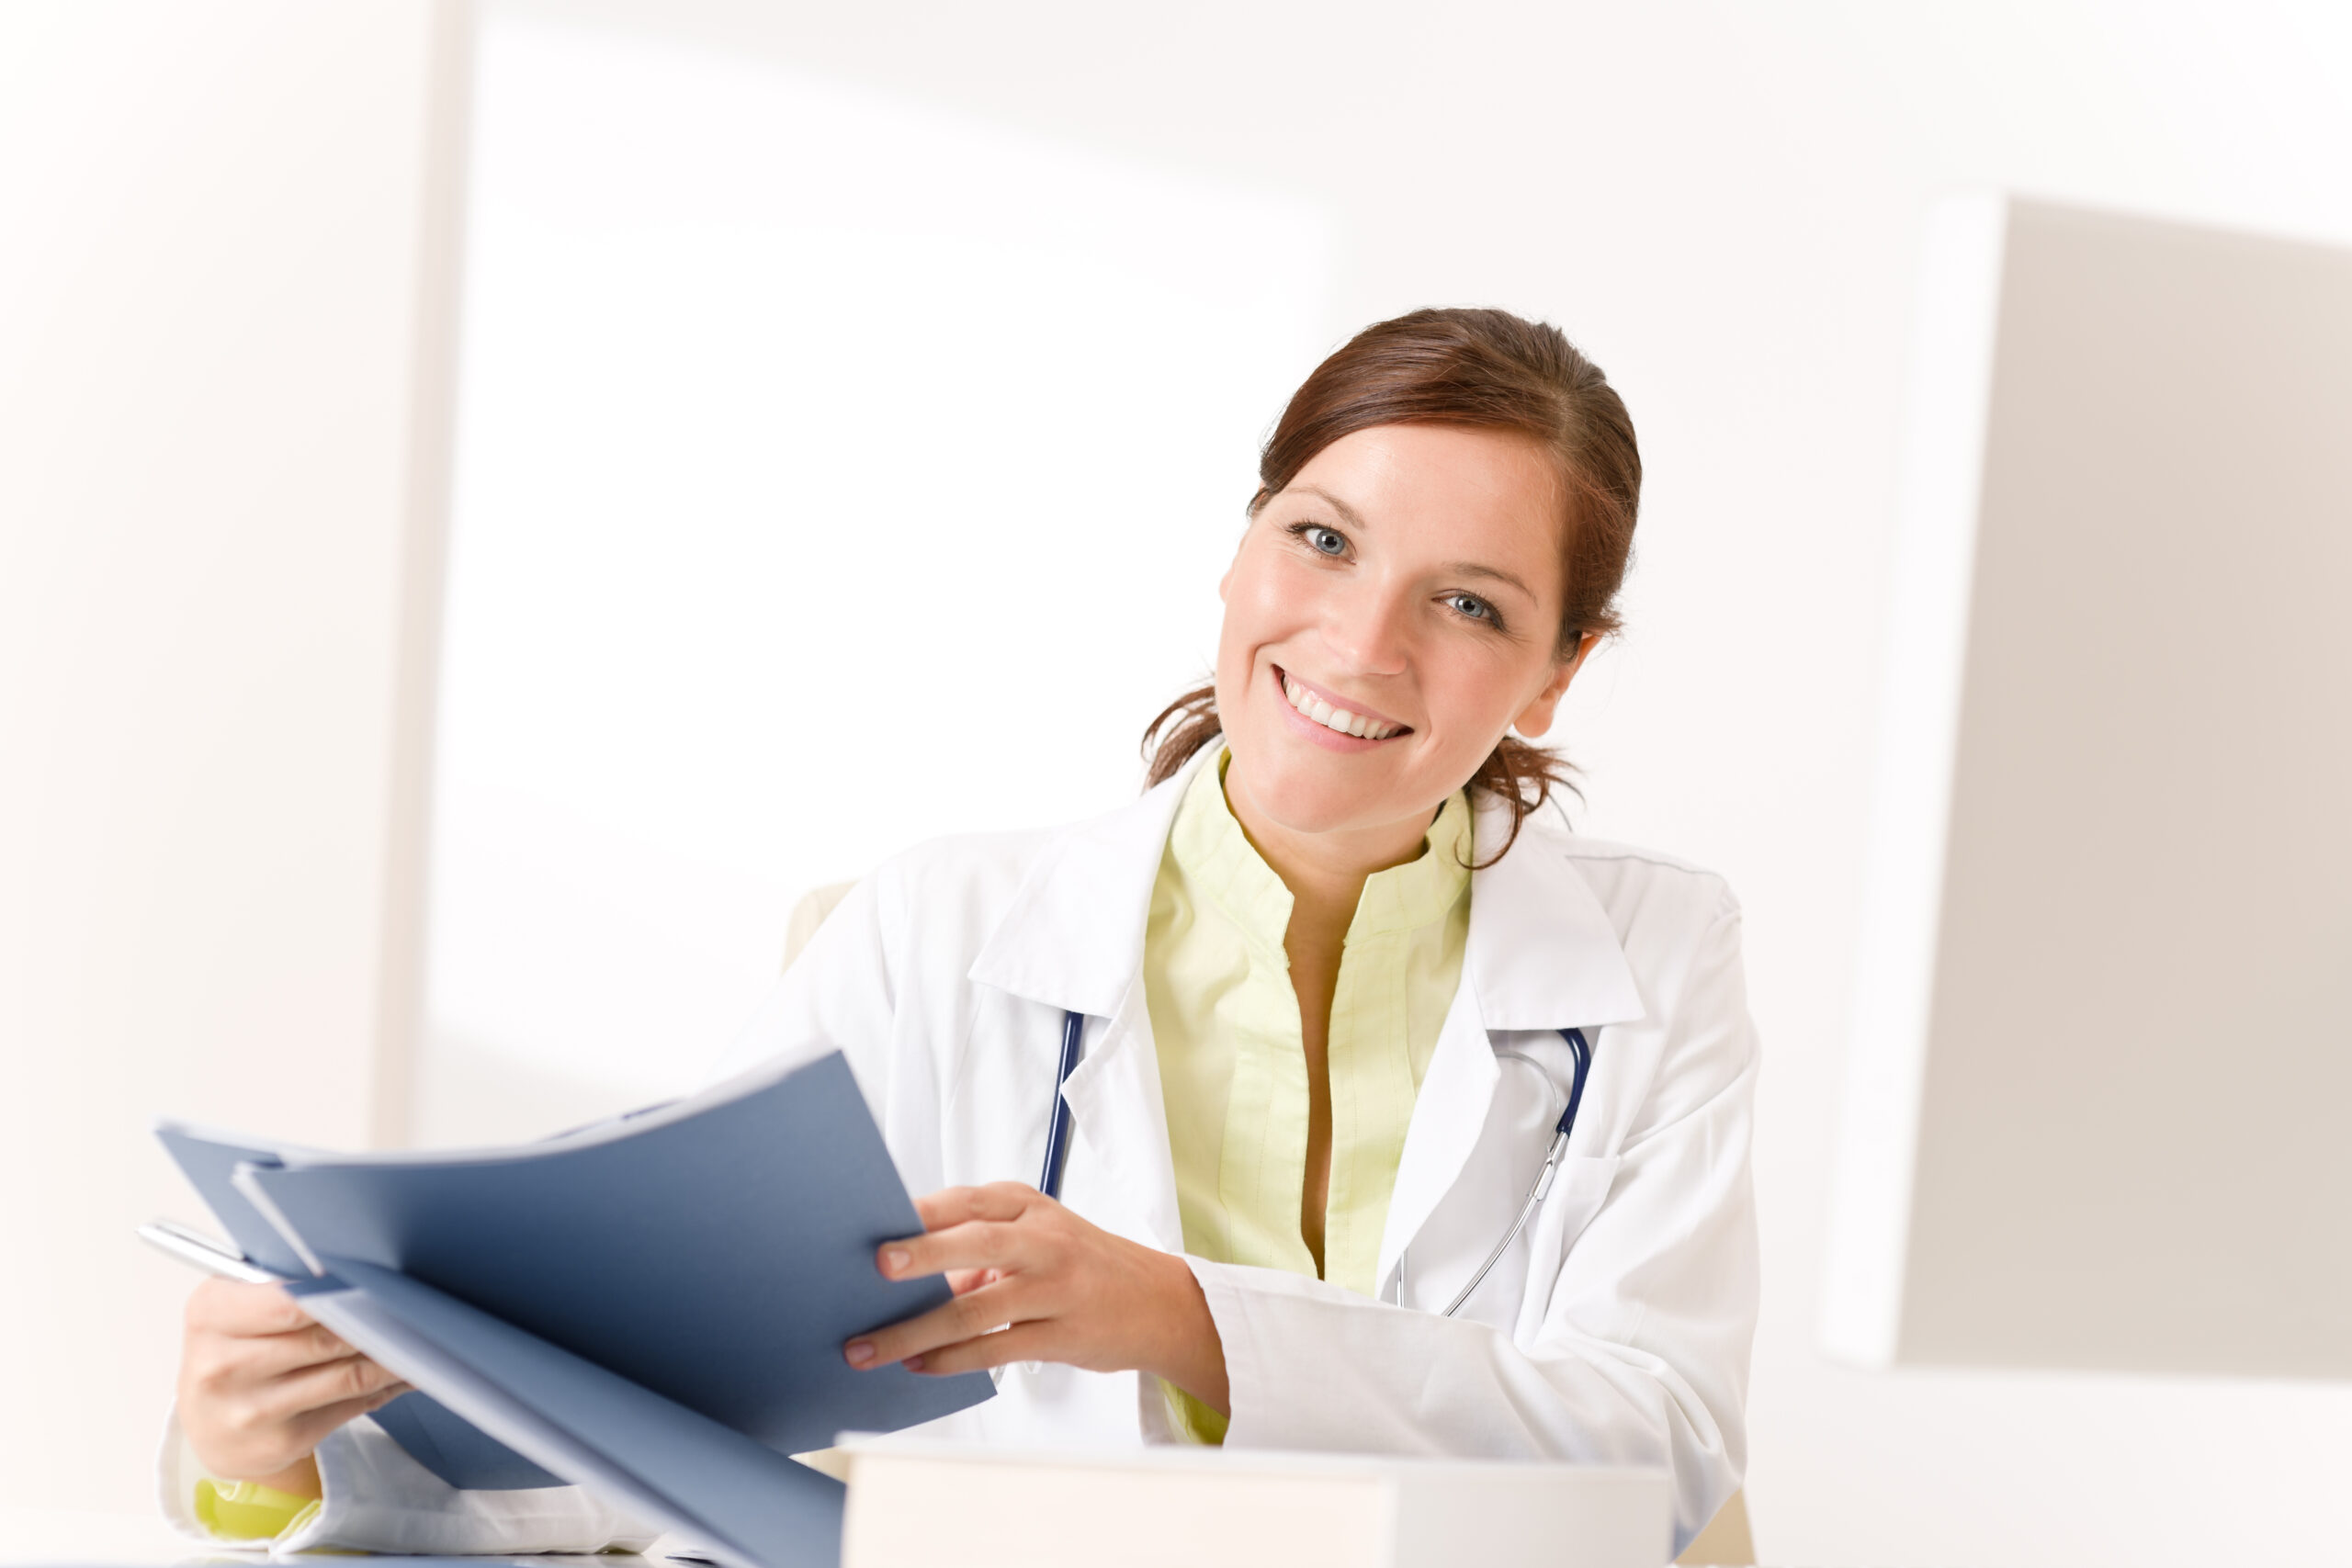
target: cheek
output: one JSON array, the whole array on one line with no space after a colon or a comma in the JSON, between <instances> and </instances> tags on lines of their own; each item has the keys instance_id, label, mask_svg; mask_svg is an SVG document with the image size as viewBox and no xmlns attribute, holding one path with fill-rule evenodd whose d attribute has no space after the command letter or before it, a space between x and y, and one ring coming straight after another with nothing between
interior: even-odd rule
<instances>
[{"instance_id":1,"label":"cheek","mask_svg":"<svg viewBox=\"0 0 2352 1568\"><path fill-rule=\"evenodd\" d=\"M1237 562L1225 581L1225 606L1219 647L1221 666L1231 659L1248 659L1260 646L1279 641L1312 622L1312 581L1295 581L1300 574L1283 572L1280 563L1245 558Z\"/></svg>"},{"instance_id":2,"label":"cheek","mask_svg":"<svg viewBox=\"0 0 2352 1568\"><path fill-rule=\"evenodd\" d=\"M1453 656L1426 661L1422 667L1424 690L1429 694L1433 709L1459 716L1464 743L1487 735L1503 733L1526 705L1524 696L1538 684L1533 664L1521 657L1496 658L1491 649L1453 650Z\"/></svg>"}]
</instances>

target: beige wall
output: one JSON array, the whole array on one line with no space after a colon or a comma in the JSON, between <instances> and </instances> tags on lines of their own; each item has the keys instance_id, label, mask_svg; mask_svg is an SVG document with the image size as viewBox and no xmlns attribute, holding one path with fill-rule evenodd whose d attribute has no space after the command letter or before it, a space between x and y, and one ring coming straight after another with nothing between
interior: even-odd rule
<instances>
[{"instance_id":1,"label":"beige wall","mask_svg":"<svg viewBox=\"0 0 2352 1568\"><path fill-rule=\"evenodd\" d=\"M187 1271L135 1245L132 1223L192 1206L145 1133L160 1111L351 1144L400 1134L397 1043L408 1028L417 860L439 499L462 39L455 8L421 0L74 4L0 7L0 1166L11 1273L0 1310L0 1506L149 1508L148 1453L167 1396Z\"/></svg>"}]
</instances>

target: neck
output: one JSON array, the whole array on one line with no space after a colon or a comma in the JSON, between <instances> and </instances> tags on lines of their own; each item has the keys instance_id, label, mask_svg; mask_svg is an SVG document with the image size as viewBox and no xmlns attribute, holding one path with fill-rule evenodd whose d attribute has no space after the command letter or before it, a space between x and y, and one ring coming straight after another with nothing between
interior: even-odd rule
<instances>
[{"instance_id":1,"label":"neck","mask_svg":"<svg viewBox=\"0 0 2352 1568\"><path fill-rule=\"evenodd\" d=\"M1344 933L1360 899L1365 881L1374 873L1413 861L1422 853L1431 818L1422 813L1374 826L1322 832L1299 832L1273 821L1253 801L1237 760L1227 769L1224 784L1227 804L1250 841L1294 896L1293 929Z\"/></svg>"}]
</instances>

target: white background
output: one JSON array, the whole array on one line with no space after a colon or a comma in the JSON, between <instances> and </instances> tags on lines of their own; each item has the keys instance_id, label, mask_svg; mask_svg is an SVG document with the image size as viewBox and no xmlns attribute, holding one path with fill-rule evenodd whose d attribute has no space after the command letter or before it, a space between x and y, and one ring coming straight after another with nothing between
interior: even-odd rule
<instances>
[{"instance_id":1,"label":"white background","mask_svg":"<svg viewBox=\"0 0 2352 1568\"><path fill-rule=\"evenodd\" d=\"M1147 243L1096 245L1038 213L959 214L941 179L902 220L1046 257L1123 308L1233 299L1254 322L1188 360L1186 386L1236 376L1189 424L1153 389L1164 324L1122 321L1142 348L943 319L943 364L1011 341L1049 392L1070 366L1103 367L1146 446L980 454L969 486L919 468L954 446L961 411L917 423L902 444L925 495L1041 496L1038 527L1075 527L1046 502L1110 461L1161 526L1201 528L1197 554L1050 612L1104 616L1149 660L1073 701L1105 711L1103 752L1065 715L975 754L929 743L957 723L930 683L875 690L840 663L794 675L888 742L849 782L906 770L976 813L935 829L1061 815L1126 793L1132 730L1203 651L1216 558L1282 387L1353 326L1425 302L1498 302L1558 320L1626 390L1651 468L1625 642L1585 679L1563 730L1589 773L1588 825L1720 866L1746 897L1753 1001L1768 1050L1758 1154L1766 1268L1748 1492L1768 1562L1996 1564L2342 1560L2352 1392L2337 1385L1842 1371L1812 1349L1820 1232L1850 979L1905 356L1919 224L1935 196L1977 183L2352 244L2352 41L2341 4L1582 4L808 6L668 0L661 26L805 106L842 94L933 148L925 125L965 127L992 178L1126 212ZM423 13L347 1L8 0L0 21L0 631L11 654L0 677L0 1032L12 1213L42 1264L0 1302L0 1501L14 1508L140 1510L184 1276L122 1236L174 1184L138 1131L158 1111L243 1121L257 1094L303 1115L260 1131L360 1137L373 1027L405 350ZM682 890L668 907L729 925L729 973L768 963L778 886L855 871L870 846L791 865L788 832L731 851L657 836L664 755L773 745L796 716L704 714L694 691L655 698L599 678L615 729L460 686L468 598L550 560L579 577L545 602L577 619L615 575L715 606L701 644L755 664L773 631L723 619L759 590L704 582L544 514L517 516L509 562L457 540L445 736L453 773L472 750L492 844L503 788L522 897L574 830L605 846L576 874ZM554 926L509 931L517 976L604 962ZM499 772L499 713L527 713L563 773ZM797 385L778 376L707 448L735 462ZM1023 703L1095 672L1023 654L998 672ZM958 792L1005 766L1032 768L1019 809ZM466 504L493 494L496 453L463 454ZM530 1027L492 1011L470 1022L532 1061ZM628 1092L639 1069L618 1052L580 1095ZM716 961L694 941L679 968L647 946L647 985ZM731 1001L673 1037L697 1066ZM904 303L922 313L965 286L932 272ZM1136 256L1163 243L1192 258L1172 283ZM576 0L541 19L650 15ZM706 504L626 508L712 527ZM580 336L643 331L584 310ZM934 672L961 680L970 654L946 648ZM738 798L712 824L761 817Z\"/></svg>"}]
</instances>

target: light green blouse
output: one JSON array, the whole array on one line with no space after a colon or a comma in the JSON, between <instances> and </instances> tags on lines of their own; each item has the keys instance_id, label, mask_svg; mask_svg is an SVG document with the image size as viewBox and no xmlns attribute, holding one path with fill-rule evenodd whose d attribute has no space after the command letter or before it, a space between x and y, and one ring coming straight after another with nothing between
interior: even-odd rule
<instances>
[{"instance_id":1,"label":"light green blouse","mask_svg":"<svg viewBox=\"0 0 2352 1568\"><path fill-rule=\"evenodd\" d=\"M1249 840L1225 799L1224 760L1197 771L1179 807L1153 890L1143 969L1168 1121L1185 1250L1214 1261L1317 1272L1300 1230L1308 1122L1307 1082L1300 1017L1283 943L1294 900ZM1472 821L1465 795L1456 793L1438 813L1419 858L1369 877L1345 938L1327 1037L1332 1114L1332 1158L1325 1222L1325 1279L1371 1296L1385 1218L1416 1096L1459 982L1468 928ZM1225 1419L1171 1390L1171 1413L1187 1436L1219 1442Z\"/></svg>"}]
</instances>

